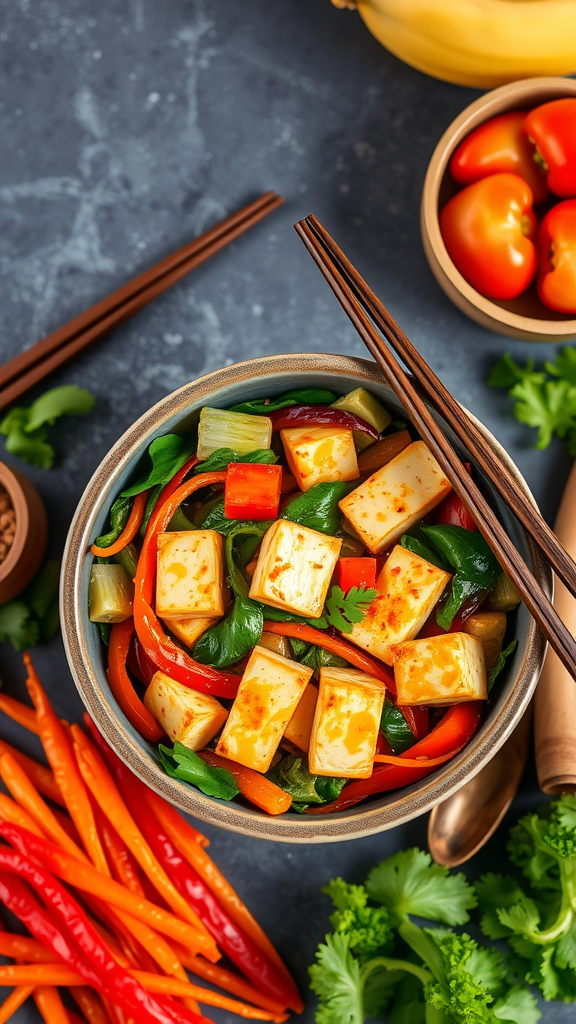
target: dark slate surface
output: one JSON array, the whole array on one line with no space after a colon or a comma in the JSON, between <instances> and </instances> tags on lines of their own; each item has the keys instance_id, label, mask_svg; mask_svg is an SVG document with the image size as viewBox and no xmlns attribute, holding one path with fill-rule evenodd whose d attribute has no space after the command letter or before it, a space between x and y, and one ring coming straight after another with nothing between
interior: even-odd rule
<instances>
[{"instance_id":1,"label":"dark slate surface","mask_svg":"<svg viewBox=\"0 0 576 1024\"><path fill-rule=\"evenodd\" d=\"M285 208L52 379L53 383L78 382L98 395L98 409L84 421L69 421L54 430L59 459L52 472L31 472L49 508L53 554L59 554L76 501L101 457L137 416L172 389L210 369L265 353L310 350L362 353L361 345L291 228L294 221L312 210L325 222L453 392L490 427L515 458L549 518L553 516L568 469L568 459L558 445L544 454L533 451L533 435L510 418L506 398L483 384L489 365L505 349L519 356L549 357L552 347L504 340L467 321L444 297L429 272L419 239L419 200L427 162L441 133L476 93L426 78L389 55L368 35L357 15L335 10L327 0L242 0L106 0L3 0L0 4L0 340L2 360L21 350L230 211L271 187L286 196ZM328 907L319 887L337 872L358 880L377 859L408 844L425 843L424 819L374 838L332 846L300 847L267 844L210 829L213 854L271 934L306 989L306 967L326 926ZM36 653L37 665L59 712L73 719L81 710L58 640ZM0 668L7 693L23 694L20 658L2 646ZM515 813L538 804L539 795L531 772L515 805ZM477 868L501 864L503 842L497 836L477 862ZM3 720L0 734L33 749L32 740ZM571 1007L549 1007L546 1021L572 1020ZM17 1024L39 1020L28 1005L13 1018ZM219 1022L233 1020L228 1014L213 1014ZM314 1020L311 1001L303 1020Z\"/></svg>"}]
</instances>

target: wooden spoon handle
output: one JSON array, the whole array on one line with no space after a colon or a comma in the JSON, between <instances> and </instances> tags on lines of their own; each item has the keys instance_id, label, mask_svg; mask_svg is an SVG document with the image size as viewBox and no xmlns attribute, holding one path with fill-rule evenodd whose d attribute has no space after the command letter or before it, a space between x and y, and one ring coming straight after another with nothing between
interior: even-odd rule
<instances>
[{"instance_id":1,"label":"wooden spoon handle","mask_svg":"<svg viewBox=\"0 0 576 1024\"><path fill-rule=\"evenodd\" d=\"M539 783L542 790L551 795L576 790L576 685L553 651L549 648L534 700L535 710L535 750ZM556 535L572 558L576 558L576 462L571 471L563 496L554 528ZM572 634L576 636L576 601L559 580L555 578L554 606L560 617Z\"/></svg>"}]
</instances>

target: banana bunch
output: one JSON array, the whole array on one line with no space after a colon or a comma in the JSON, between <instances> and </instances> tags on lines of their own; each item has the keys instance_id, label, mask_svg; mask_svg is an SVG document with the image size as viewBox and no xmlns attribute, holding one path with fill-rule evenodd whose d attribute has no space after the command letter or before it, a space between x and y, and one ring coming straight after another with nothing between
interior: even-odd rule
<instances>
[{"instance_id":1,"label":"banana bunch","mask_svg":"<svg viewBox=\"0 0 576 1024\"><path fill-rule=\"evenodd\" d=\"M513 80L537 76L570 74L576 70L576 0L331 0L338 7L357 8L368 28L379 41L400 59L431 76L465 86L491 88Z\"/></svg>"}]
</instances>

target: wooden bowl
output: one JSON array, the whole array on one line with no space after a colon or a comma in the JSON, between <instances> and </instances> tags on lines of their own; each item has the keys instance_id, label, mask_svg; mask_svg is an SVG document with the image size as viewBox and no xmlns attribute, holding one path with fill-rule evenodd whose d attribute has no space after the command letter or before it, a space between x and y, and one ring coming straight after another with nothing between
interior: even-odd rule
<instances>
[{"instance_id":1,"label":"wooden bowl","mask_svg":"<svg viewBox=\"0 0 576 1024\"><path fill-rule=\"evenodd\" d=\"M265 395L272 396L296 387L324 387L343 394L360 386L368 388L398 416L406 416L374 362L330 353L300 353L259 358L222 368L188 384L166 397L139 419L113 447L96 470L79 503L70 528L63 559L61 579L61 617L63 637L69 665L84 704L113 749L146 784L185 811L224 829L271 840L299 843L330 842L354 838L387 829L423 813L458 790L488 762L511 733L529 703L539 675L546 647L544 638L522 604L514 621L518 646L482 726L468 745L448 764L421 782L374 798L343 813L312 816L289 813L275 817L233 801L228 803L206 796L163 772L156 748L145 741L128 721L113 698L106 675L105 660L97 626L88 619L88 590L91 564L90 545L104 529L110 506L120 491L141 471L139 463L153 439L169 432L193 431L203 405L222 408ZM478 479L512 540L546 592L550 592L551 573L536 548L478 470ZM485 438L503 460L529 496L527 485L506 453L485 427L477 423ZM464 452L444 423L447 434L463 457L474 463L474 456Z\"/></svg>"},{"instance_id":2,"label":"wooden bowl","mask_svg":"<svg viewBox=\"0 0 576 1024\"><path fill-rule=\"evenodd\" d=\"M445 293L463 312L483 326L498 333L526 340L558 342L576 338L576 320L573 315L565 315L549 309L541 303L534 283L517 299L501 301L486 298L470 285L457 269L448 254L440 230L439 211L460 188L452 179L449 170L449 163L455 149L471 131L487 120L502 113L523 109L528 110L550 100L576 95L576 80L559 77L543 77L514 82L489 92L466 108L451 124L438 143L427 170L421 204L421 230L425 253L433 273Z\"/></svg>"},{"instance_id":3,"label":"wooden bowl","mask_svg":"<svg viewBox=\"0 0 576 1024\"><path fill-rule=\"evenodd\" d=\"M16 515L16 526L13 544L5 560L0 563L0 606L17 597L30 583L39 569L45 554L48 536L48 527L45 507L36 489L27 477L16 469L0 461L0 485L7 491Z\"/></svg>"}]
</instances>

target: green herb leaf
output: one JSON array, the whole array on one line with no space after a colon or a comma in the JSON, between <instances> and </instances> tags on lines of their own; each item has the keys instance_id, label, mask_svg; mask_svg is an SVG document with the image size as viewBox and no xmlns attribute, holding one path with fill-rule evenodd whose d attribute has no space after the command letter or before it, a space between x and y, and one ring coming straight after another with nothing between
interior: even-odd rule
<instances>
[{"instance_id":1,"label":"green herb leaf","mask_svg":"<svg viewBox=\"0 0 576 1024\"><path fill-rule=\"evenodd\" d=\"M387 698L384 703L380 728L389 744L394 755L399 754L405 751L415 743L415 738L400 708Z\"/></svg>"},{"instance_id":2,"label":"green herb leaf","mask_svg":"<svg viewBox=\"0 0 576 1024\"><path fill-rule=\"evenodd\" d=\"M340 527L343 517L337 504L358 484L339 482L329 482L318 484L292 499L280 517L326 534L334 535Z\"/></svg>"},{"instance_id":3,"label":"green herb leaf","mask_svg":"<svg viewBox=\"0 0 576 1024\"><path fill-rule=\"evenodd\" d=\"M354 958L350 949L350 938L346 934L326 935L326 942L318 947L315 964L310 967L310 987L319 996L320 1004L316 1014L317 1024L364 1024L365 1018L364 995L359 962Z\"/></svg>"},{"instance_id":4,"label":"green herb leaf","mask_svg":"<svg viewBox=\"0 0 576 1024\"><path fill-rule=\"evenodd\" d=\"M522 985L516 984L511 987L506 995L495 1002L492 1008L493 1015L497 1020L514 1022L512 1024L536 1024L541 1016L536 1001L529 991Z\"/></svg>"},{"instance_id":5,"label":"green herb leaf","mask_svg":"<svg viewBox=\"0 0 576 1024\"><path fill-rule=\"evenodd\" d=\"M96 546L104 548L112 545L119 537L127 522L132 505L132 499L121 496L114 501L109 513L110 529L107 533L99 536L95 542Z\"/></svg>"},{"instance_id":6,"label":"green herb leaf","mask_svg":"<svg viewBox=\"0 0 576 1024\"><path fill-rule=\"evenodd\" d=\"M28 606L21 600L14 600L0 607L0 642L9 642L17 651L24 651L36 644L40 637L40 630L38 622L33 616Z\"/></svg>"},{"instance_id":7,"label":"green herb leaf","mask_svg":"<svg viewBox=\"0 0 576 1024\"><path fill-rule=\"evenodd\" d=\"M295 638L290 638L290 642L293 648L295 657L303 663L317 672L323 667L346 667L350 664L344 659L339 657L328 650L320 646L303 644L304 651L300 650L300 655L297 653L298 649L298 645L302 641L296 641L297 646L294 650Z\"/></svg>"},{"instance_id":8,"label":"green herb leaf","mask_svg":"<svg viewBox=\"0 0 576 1024\"><path fill-rule=\"evenodd\" d=\"M368 894L363 886L347 884L342 878L335 878L321 890L331 898L337 911L329 918L335 932L349 935L350 945L355 954L371 954L379 951L385 951L390 945L392 937L392 917L385 907L368 907Z\"/></svg>"},{"instance_id":9,"label":"green herb leaf","mask_svg":"<svg viewBox=\"0 0 576 1024\"><path fill-rule=\"evenodd\" d=\"M325 389L317 388L292 389L277 398L250 400L231 407L231 411L253 414L267 415L278 409L293 405L308 404L318 405L323 404L330 405L337 399L337 395Z\"/></svg>"},{"instance_id":10,"label":"green herb leaf","mask_svg":"<svg viewBox=\"0 0 576 1024\"><path fill-rule=\"evenodd\" d=\"M40 428L32 434L25 431L28 420L28 410L20 408L13 408L4 419L0 425L0 432L7 437L5 445L7 451L29 463L43 469L48 469L52 467L55 455L54 448L45 441L49 433L45 427Z\"/></svg>"},{"instance_id":11,"label":"green herb leaf","mask_svg":"<svg viewBox=\"0 0 576 1024\"><path fill-rule=\"evenodd\" d=\"M444 570L448 569L447 565L437 553L419 537L409 534L403 534L400 540L401 546L429 562Z\"/></svg>"},{"instance_id":12,"label":"green herb leaf","mask_svg":"<svg viewBox=\"0 0 576 1024\"><path fill-rule=\"evenodd\" d=\"M236 596L231 608L222 620L202 634L194 646L193 657L202 664L210 665L216 668L223 668L234 664L246 656L259 641L262 633L264 617L261 605L247 597Z\"/></svg>"},{"instance_id":13,"label":"green herb leaf","mask_svg":"<svg viewBox=\"0 0 576 1024\"><path fill-rule=\"evenodd\" d=\"M182 780L195 786L206 795L229 801L233 799L239 792L233 776L225 769L208 765L194 752L180 743L175 743L173 749L160 744L158 748L164 769L170 777Z\"/></svg>"},{"instance_id":14,"label":"green herb leaf","mask_svg":"<svg viewBox=\"0 0 576 1024\"><path fill-rule=\"evenodd\" d=\"M278 461L278 457L272 449L260 449L250 453L242 455L235 452L229 448L221 448L213 452L206 460L195 467L193 471L194 474L205 472L221 471L227 468L230 463L269 464L274 464Z\"/></svg>"},{"instance_id":15,"label":"green herb leaf","mask_svg":"<svg viewBox=\"0 0 576 1024\"><path fill-rule=\"evenodd\" d=\"M52 425L59 417L85 414L92 410L96 402L95 396L85 389L74 385L63 385L49 390L37 398L27 410L28 416L25 429L27 433L32 433L46 424Z\"/></svg>"},{"instance_id":16,"label":"green herb leaf","mask_svg":"<svg viewBox=\"0 0 576 1024\"><path fill-rule=\"evenodd\" d=\"M449 525L439 526L424 526L420 527L430 543L437 549L444 560L455 572L451 584L451 588L447 601L437 612L436 621L443 628L448 631L457 612L468 599L484 590L488 590L493 586L501 571L499 564L487 543L479 532L473 532L458 526Z\"/></svg>"},{"instance_id":17,"label":"green herb leaf","mask_svg":"<svg viewBox=\"0 0 576 1024\"><path fill-rule=\"evenodd\" d=\"M516 384L526 380L530 380L536 383L541 383L545 378L543 373L535 370L534 360L532 358L528 359L525 367L522 367L514 361L511 355L507 353L500 358L494 365L487 380L489 386L504 388L511 388Z\"/></svg>"},{"instance_id":18,"label":"green herb leaf","mask_svg":"<svg viewBox=\"0 0 576 1024\"><path fill-rule=\"evenodd\" d=\"M545 362L545 368L552 376L565 379L571 384L576 385L576 346L562 348L555 360Z\"/></svg>"},{"instance_id":19,"label":"green herb leaf","mask_svg":"<svg viewBox=\"0 0 576 1024\"><path fill-rule=\"evenodd\" d=\"M266 773L266 777L292 796L294 803L306 807L311 804L321 804L332 801L339 795L347 780L343 778L321 777L312 774L301 757L289 754L285 756ZM302 806L297 808L302 811Z\"/></svg>"},{"instance_id":20,"label":"green herb leaf","mask_svg":"<svg viewBox=\"0 0 576 1024\"><path fill-rule=\"evenodd\" d=\"M468 884L463 874L450 875L447 868L432 862L431 856L416 848L390 856L371 871L366 882L366 888L370 897L399 915L413 914L451 925L464 924L469 918L468 910L477 905L473 888Z\"/></svg>"},{"instance_id":21,"label":"green herb leaf","mask_svg":"<svg viewBox=\"0 0 576 1024\"><path fill-rule=\"evenodd\" d=\"M151 469L134 484L123 491L121 497L132 497L145 490L160 485L165 486L193 454L196 448L196 443L187 438L183 438L176 434L167 434L155 439L149 446L147 454L152 464Z\"/></svg>"},{"instance_id":22,"label":"green herb leaf","mask_svg":"<svg viewBox=\"0 0 576 1024\"><path fill-rule=\"evenodd\" d=\"M506 660L513 653L517 646L517 641L514 640L502 651L499 654L496 661L492 667L488 674L488 691L490 691L496 679L505 667Z\"/></svg>"},{"instance_id":23,"label":"green herb leaf","mask_svg":"<svg viewBox=\"0 0 576 1024\"><path fill-rule=\"evenodd\" d=\"M13 407L0 423L0 433L6 436L6 450L27 462L44 469L51 469L55 454L53 447L47 443L48 432L45 424L52 424L59 416L81 414L89 411L95 405L95 398L87 391L74 385L68 385L49 390L34 401L30 407Z\"/></svg>"},{"instance_id":24,"label":"green herb leaf","mask_svg":"<svg viewBox=\"0 0 576 1024\"><path fill-rule=\"evenodd\" d=\"M562 380L539 383L529 380L522 381L513 387L510 393L516 400L514 415L521 422L538 429L538 440L535 448L542 450L548 447L554 434L563 439L574 428L576 419L576 387L568 381Z\"/></svg>"},{"instance_id":25,"label":"green herb leaf","mask_svg":"<svg viewBox=\"0 0 576 1024\"><path fill-rule=\"evenodd\" d=\"M363 620L370 605L378 596L376 589L361 587L353 587L345 594L339 586L334 585L331 590L326 602L329 624L333 626L342 632L347 633L352 632L353 625Z\"/></svg>"}]
</instances>

